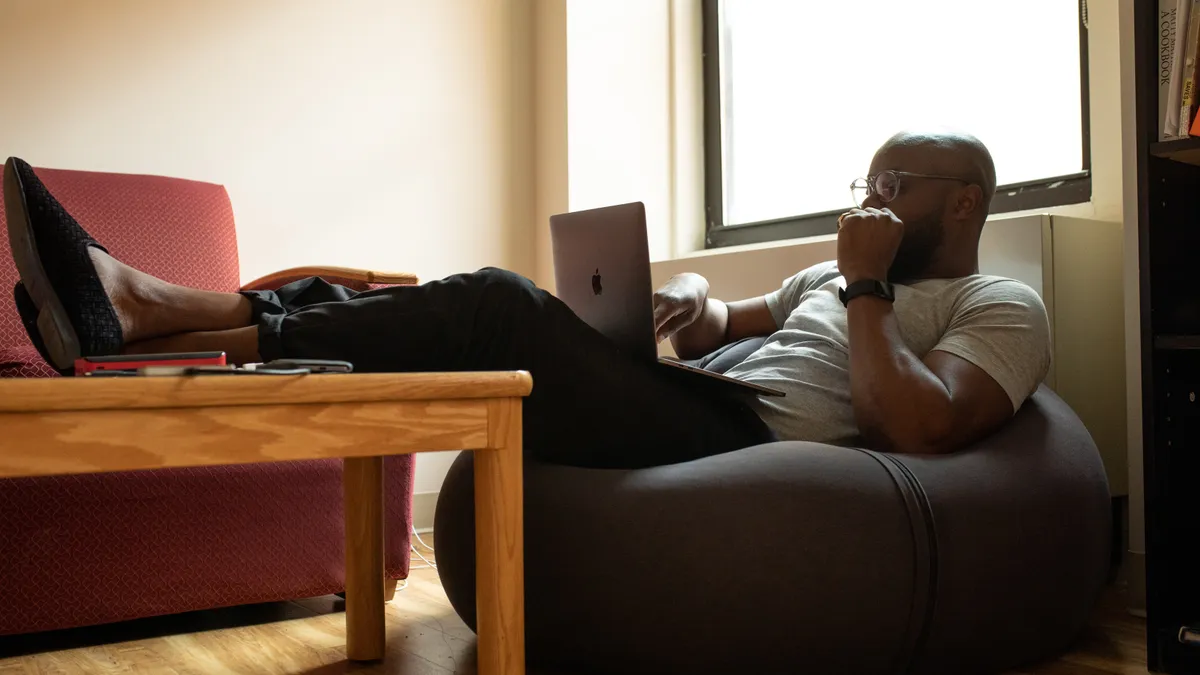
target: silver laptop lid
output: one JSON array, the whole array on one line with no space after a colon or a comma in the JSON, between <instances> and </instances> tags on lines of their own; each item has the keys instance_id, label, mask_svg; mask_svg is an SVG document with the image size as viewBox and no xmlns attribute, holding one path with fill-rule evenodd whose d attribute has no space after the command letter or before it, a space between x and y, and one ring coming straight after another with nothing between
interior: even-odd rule
<instances>
[{"instance_id":1,"label":"silver laptop lid","mask_svg":"<svg viewBox=\"0 0 1200 675\"><path fill-rule=\"evenodd\" d=\"M653 327L652 287L644 205L640 202L554 215L550 219L557 296L585 322L630 354L651 361L658 357Z\"/></svg>"}]
</instances>

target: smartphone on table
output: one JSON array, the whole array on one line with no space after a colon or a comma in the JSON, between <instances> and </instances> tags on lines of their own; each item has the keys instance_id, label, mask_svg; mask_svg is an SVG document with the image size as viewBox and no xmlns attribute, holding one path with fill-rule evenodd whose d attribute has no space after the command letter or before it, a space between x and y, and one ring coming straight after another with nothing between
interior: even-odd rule
<instances>
[{"instance_id":1,"label":"smartphone on table","mask_svg":"<svg viewBox=\"0 0 1200 675\"><path fill-rule=\"evenodd\" d=\"M303 359L286 359L279 359L256 365L254 370L269 371L292 371L301 370L311 373L349 373L353 371L351 362L331 360Z\"/></svg>"}]
</instances>

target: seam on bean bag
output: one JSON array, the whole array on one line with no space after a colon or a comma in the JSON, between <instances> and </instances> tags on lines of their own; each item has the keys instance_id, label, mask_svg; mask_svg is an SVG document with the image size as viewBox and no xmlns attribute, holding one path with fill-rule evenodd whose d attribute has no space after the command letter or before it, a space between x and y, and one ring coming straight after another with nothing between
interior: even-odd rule
<instances>
[{"instance_id":1,"label":"seam on bean bag","mask_svg":"<svg viewBox=\"0 0 1200 675\"><path fill-rule=\"evenodd\" d=\"M936 527L927 493L918 479L904 463L888 454L854 448L873 458L889 473L904 501L909 517L915 553L913 600L906 634L892 672L899 674L911 672L924 648L935 610L938 576L938 553Z\"/></svg>"}]
</instances>

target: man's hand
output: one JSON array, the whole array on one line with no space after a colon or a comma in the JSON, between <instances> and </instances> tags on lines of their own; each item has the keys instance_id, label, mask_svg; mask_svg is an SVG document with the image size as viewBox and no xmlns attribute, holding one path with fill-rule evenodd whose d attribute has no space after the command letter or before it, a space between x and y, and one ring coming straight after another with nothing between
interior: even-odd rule
<instances>
[{"instance_id":1,"label":"man's hand","mask_svg":"<svg viewBox=\"0 0 1200 675\"><path fill-rule=\"evenodd\" d=\"M682 359L698 359L727 344L747 337L768 335L779 329L764 297L759 297L728 303L709 297L709 282L698 274L686 273L671 278L653 297L653 311L656 339L660 342L669 337L676 355Z\"/></svg>"},{"instance_id":2,"label":"man's hand","mask_svg":"<svg viewBox=\"0 0 1200 675\"><path fill-rule=\"evenodd\" d=\"M840 217L838 237L838 268L848 284L867 279L885 281L904 234L904 223L889 209L853 209Z\"/></svg>"},{"instance_id":3,"label":"man's hand","mask_svg":"<svg viewBox=\"0 0 1200 675\"><path fill-rule=\"evenodd\" d=\"M696 274L685 273L673 277L653 295L653 311L656 341L660 342L671 337L676 333L694 323L702 314L706 304L709 287L707 280Z\"/></svg>"}]
</instances>

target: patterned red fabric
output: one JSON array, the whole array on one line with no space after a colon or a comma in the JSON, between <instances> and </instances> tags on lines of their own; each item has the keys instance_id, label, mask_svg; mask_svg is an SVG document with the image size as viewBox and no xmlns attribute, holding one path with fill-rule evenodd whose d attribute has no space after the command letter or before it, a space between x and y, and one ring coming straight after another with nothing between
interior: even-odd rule
<instances>
[{"instance_id":1,"label":"patterned red fabric","mask_svg":"<svg viewBox=\"0 0 1200 675\"><path fill-rule=\"evenodd\" d=\"M0 579L4 579L5 607L0 613L0 634L27 633L201 609L329 594L344 589L343 517L340 461L313 461L25 479L0 480ZM407 577L411 517L412 455L386 458L386 572L393 578Z\"/></svg>"},{"instance_id":2,"label":"patterned red fabric","mask_svg":"<svg viewBox=\"0 0 1200 675\"><path fill-rule=\"evenodd\" d=\"M0 348L0 378L58 377L58 373L48 364L41 357L32 345L27 345L22 347Z\"/></svg>"},{"instance_id":3,"label":"patterned red fabric","mask_svg":"<svg viewBox=\"0 0 1200 675\"><path fill-rule=\"evenodd\" d=\"M27 633L225 606L321 595L342 590L344 575L341 466L337 460L314 461L39 478L0 480L0 572L6 599L0 618L0 634ZM172 178L38 169L38 176L81 224L119 259L169 281L209 290L232 291L238 288L239 274L233 213L224 187ZM408 576L414 462L411 455L386 459L386 567L391 578ZM0 377L54 376L27 339L10 297L17 275L9 255L2 254L0 266ZM7 251L7 233L0 210L0 240Z\"/></svg>"}]
</instances>

